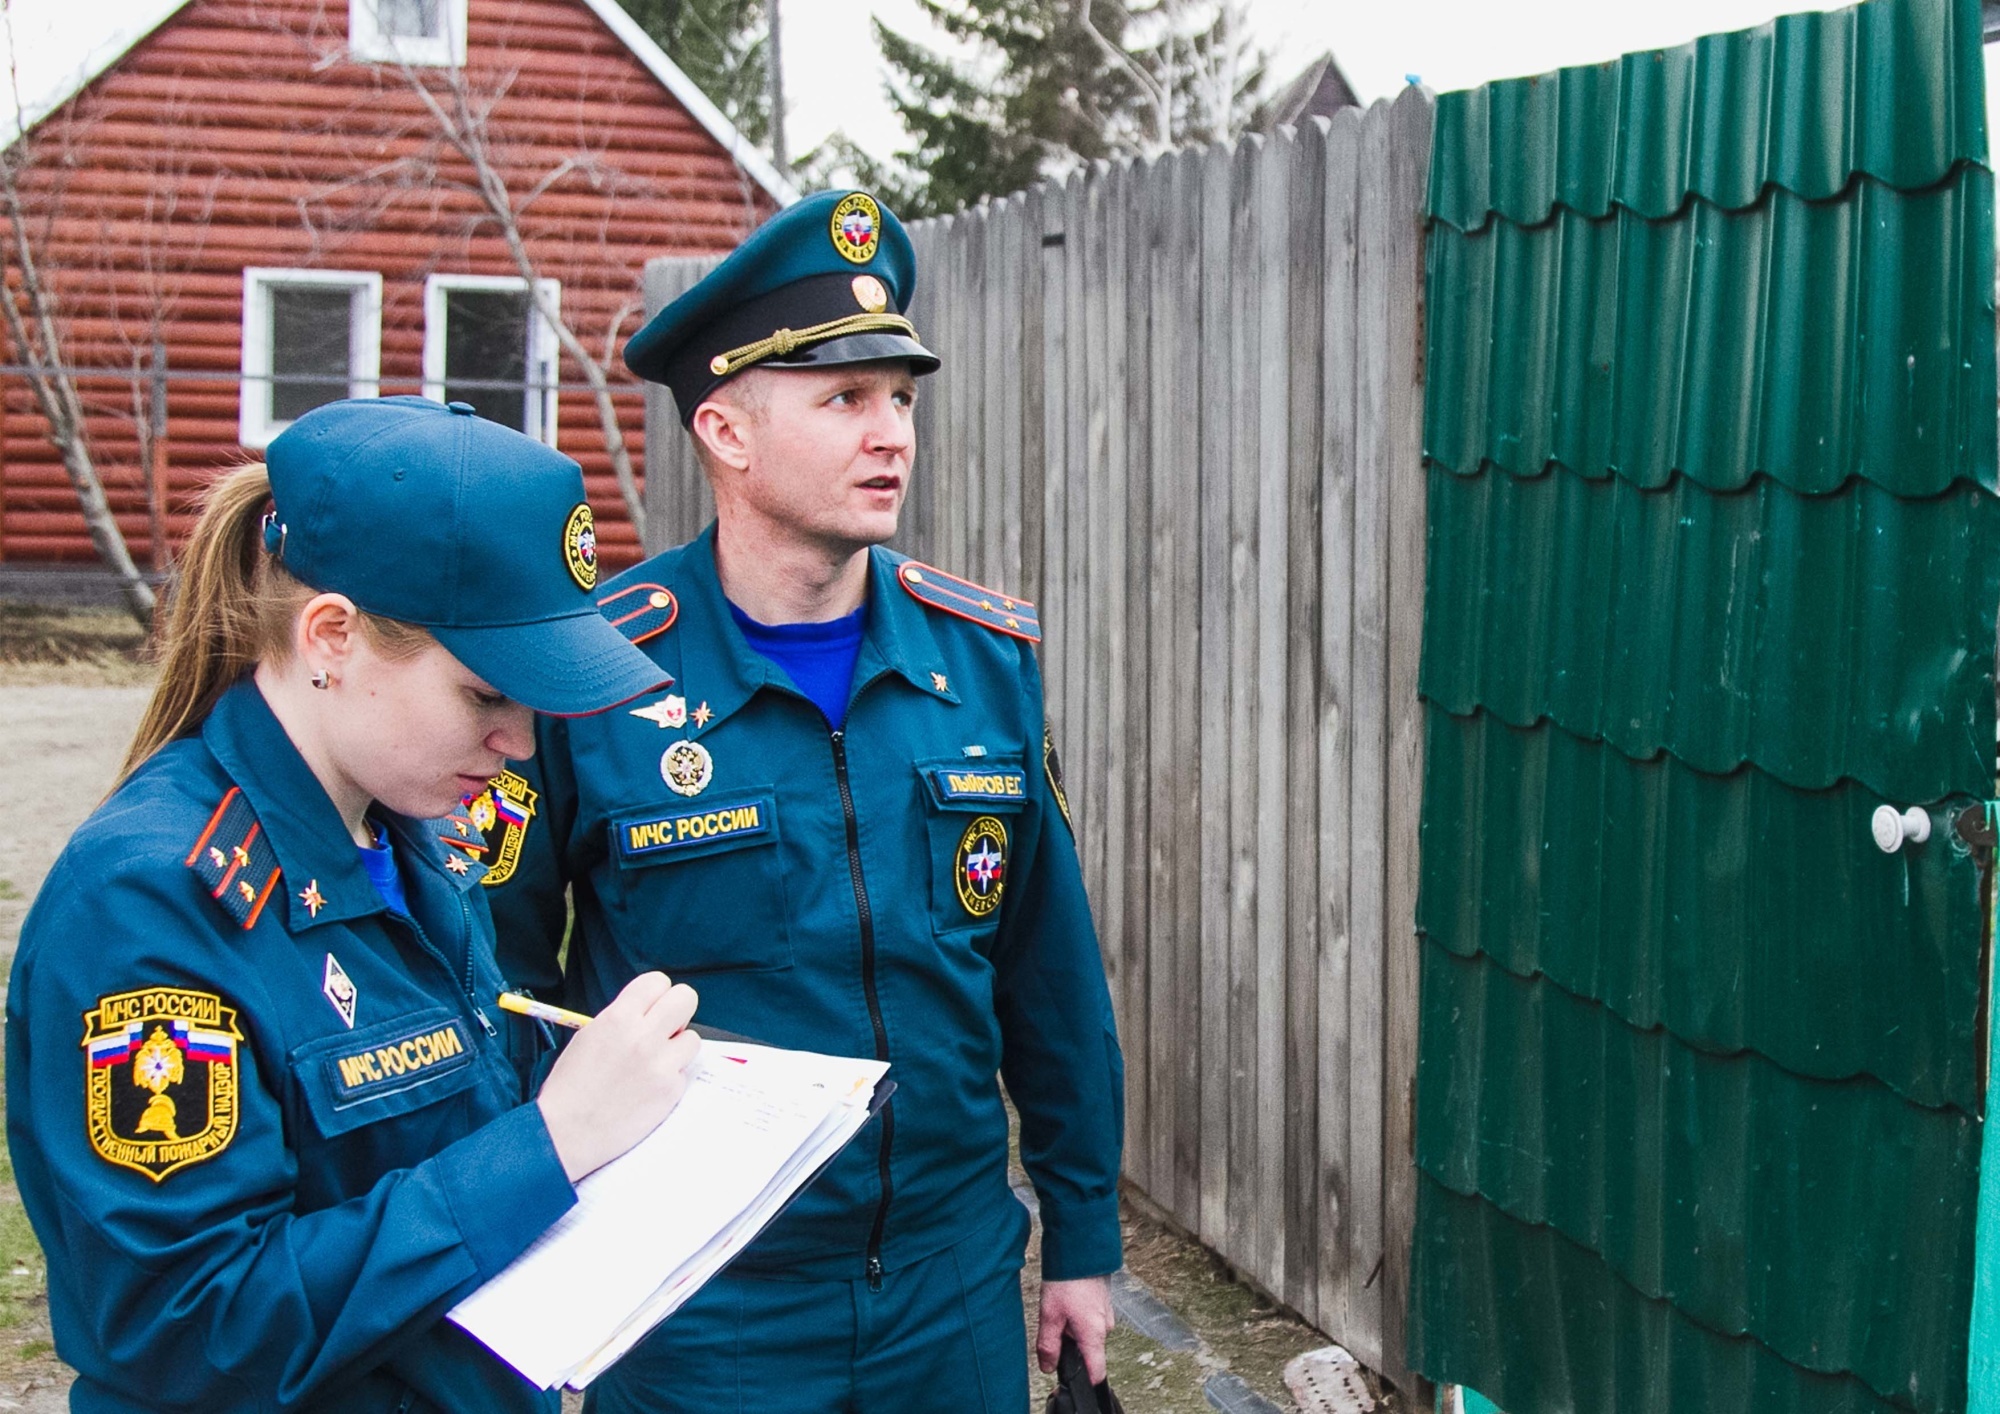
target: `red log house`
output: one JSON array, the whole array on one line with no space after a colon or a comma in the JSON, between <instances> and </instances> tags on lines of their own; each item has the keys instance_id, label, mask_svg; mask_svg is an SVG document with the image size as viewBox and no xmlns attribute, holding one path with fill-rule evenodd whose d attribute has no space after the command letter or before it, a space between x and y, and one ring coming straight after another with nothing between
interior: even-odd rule
<instances>
[{"instance_id":1,"label":"red log house","mask_svg":"<svg viewBox=\"0 0 2000 1414\"><path fill-rule=\"evenodd\" d=\"M195 493L217 470L249 460L296 415L330 398L411 392L465 400L582 462L608 567L637 558L594 398L530 301L520 262L478 192L476 170L447 139L446 122L470 122L512 207L530 265L566 324L600 361L638 326L642 264L651 256L726 251L795 192L614 0L158 0L157 14L57 93L11 149L32 248L56 299L65 362L78 368L92 450L125 537L142 566L186 529ZM94 555L73 493L22 375L0 376L0 563L90 561ZM635 468L644 468L642 398L627 390L614 400ZM18 293L20 272L9 251L6 282ZM614 383L634 387L614 360Z\"/></svg>"}]
</instances>

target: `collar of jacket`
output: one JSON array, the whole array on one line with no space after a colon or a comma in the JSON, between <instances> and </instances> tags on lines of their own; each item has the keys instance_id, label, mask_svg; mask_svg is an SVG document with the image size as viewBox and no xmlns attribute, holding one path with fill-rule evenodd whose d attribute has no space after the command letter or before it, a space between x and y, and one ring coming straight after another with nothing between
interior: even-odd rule
<instances>
[{"instance_id":1,"label":"collar of jacket","mask_svg":"<svg viewBox=\"0 0 2000 1414\"><path fill-rule=\"evenodd\" d=\"M750 646L730 614L715 565L715 524L711 524L681 555L674 588L680 602L679 644L681 670L677 687L693 703L706 703L712 715L703 726L689 722L690 737L714 729L767 685L797 696L797 690L779 667ZM904 558L878 546L870 549L865 636L855 669L853 693L884 673L895 673L925 695L956 704L960 700L953 689L934 685L945 675L944 659L925 608L899 586L895 568Z\"/></svg>"},{"instance_id":2,"label":"collar of jacket","mask_svg":"<svg viewBox=\"0 0 2000 1414\"><path fill-rule=\"evenodd\" d=\"M269 707L251 676L244 676L223 695L202 727L203 742L233 782L242 790L276 856L282 872L288 930L295 934L313 927L382 912L385 906L363 868L357 849L330 798ZM432 863L441 847L422 825L378 808L372 813L408 846L399 857ZM324 901L315 915L301 897L310 883ZM414 891L417 881L406 879L406 887ZM444 875L456 886L460 878Z\"/></svg>"}]
</instances>

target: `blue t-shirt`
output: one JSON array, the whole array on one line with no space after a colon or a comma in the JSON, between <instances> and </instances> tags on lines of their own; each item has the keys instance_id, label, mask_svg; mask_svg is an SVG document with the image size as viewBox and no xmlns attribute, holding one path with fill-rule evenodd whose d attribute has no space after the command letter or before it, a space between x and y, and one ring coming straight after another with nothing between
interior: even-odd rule
<instances>
[{"instance_id":1,"label":"blue t-shirt","mask_svg":"<svg viewBox=\"0 0 2000 1414\"><path fill-rule=\"evenodd\" d=\"M391 844L383 831L371 824L379 843L374 847L357 846L357 851L369 879L392 912L406 916L410 915L407 898Z\"/></svg>"},{"instance_id":2,"label":"blue t-shirt","mask_svg":"<svg viewBox=\"0 0 2000 1414\"><path fill-rule=\"evenodd\" d=\"M829 622L765 625L751 618L732 603L728 609L751 647L786 671L797 688L819 707L831 727L838 729L843 725L854 671L864 634L866 603L849 615Z\"/></svg>"}]
</instances>

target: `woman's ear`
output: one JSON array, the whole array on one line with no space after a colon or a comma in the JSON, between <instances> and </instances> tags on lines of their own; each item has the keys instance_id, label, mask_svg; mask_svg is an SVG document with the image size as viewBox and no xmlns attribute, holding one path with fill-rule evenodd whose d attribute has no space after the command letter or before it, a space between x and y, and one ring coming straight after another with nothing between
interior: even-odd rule
<instances>
[{"instance_id":1,"label":"woman's ear","mask_svg":"<svg viewBox=\"0 0 2000 1414\"><path fill-rule=\"evenodd\" d=\"M295 655L316 686L323 679L329 683L340 680L353 661L365 631L358 607L343 594L321 593L313 597L301 610L295 624L294 643Z\"/></svg>"}]
</instances>

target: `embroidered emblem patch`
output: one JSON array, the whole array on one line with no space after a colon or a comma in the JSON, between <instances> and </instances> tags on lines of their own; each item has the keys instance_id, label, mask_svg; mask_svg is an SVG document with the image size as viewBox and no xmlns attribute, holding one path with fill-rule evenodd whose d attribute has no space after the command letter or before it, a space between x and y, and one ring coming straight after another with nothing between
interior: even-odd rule
<instances>
[{"instance_id":1,"label":"embroidered emblem patch","mask_svg":"<svg viewBox=\"0 0 2000 1414\"><path fill-rule=\"evenodd\" d=\"M840 200L832 213L830 225L831 238L836 251L845 259L855 264L865 264L875 256L878 247L881 224L880 209L874 199L865 193L855 192Z\"/></svg>"},{"instance_id":2,"label":"embroidered emblem patch","mask_svg":"<svg viewBox=\"0 0 2000 1414\"><path fill-rule=\"evenodd\" d=\"M1074 825L1067 799L1062 769L1053 737L1052 726L1045 721L1044 744L1044 766L1046 780L1066 824L1074 836Z\"/></svg>"},{"instance_id":3,"label":"embroidered emblem patch","mask_svg":"<svg viewBox=\"0 0 2000 1414\"><path fill-rule=\"evenodd\" d=\"M1004 823L992 816L983 815L974 819L962 835L955 857L955 882L961 904L972 917L984 919L997 911L1003 894L1008 837Z\"/></svg>"},{"instance_id":4,"label":"embroidered emblem patch","mask_svg":"<svg viewBox=\"0 0 2000 1414\"><path fill-rule=\"evenodd\" d=\"M588 503L579 503L571 512L564 530L563 545L566 565L574 581L586 592L593 590L597 582L597 554L593 513Z\"/></svg>"},{"instance_id":5,"label":"embroidered emblem patch","mask_svg":"<svg viewBox=\"0 0 2000 1414\"><path fill-rule=\"evenodd\" d=\"M683 740L672 743L663 754L660 764L661 775L667 786L677 794L691 797L699 794L712 782L714 770L713 760L707 748L694 741Z\"/></svg>"},{"instance_id":6,"label":"embroidered emblem patch","mask_svg":"<svg viewBox=\"0 0 2000 1414\"><path fill-rule=\"evenodd\" d=\"M647 706L629 710L629 715L652 722L662 729L680 728L688 720L685 699L678 695L669 695L661 701Z\"/></svg>"},{"instance_id":7,"label":"embroidered emblem patch","mask_svg":"<svg viewBox=\"0 0 2000 1414\"><path fill-rule=\"evenodd\" d=\"M854 277L852 289L859 306L868 313L881 313L887 308L888 294L883 282L871 274Z\"/></svg>"},{"instance_id":8,"label":"embroidered emblem patch","mask_svg":"<svg viewBox=\"0 0 2000 1414\"><path fill-rule=\"evenodd\" d=\"M484 846L474 857L488 868L481 884L490 887L505 883L516 872L531 820L535 816L539 795L519 773L508 770L491 779L486 790L468 802L468 814L485 837Z\"/></svg>"},{"instance_id":9,"label":"embroidered emblem patch","mask_svg":"<svg viewBox=\"0 0 2000 1414\"><path fill-rule=\"evenodd\" d=\"M326 955L322 991L349 1029L354 1026L359 992L331 952Z\"/></svg>"},{"instance_id":10,"label":"embroidered emblem patch","mask_svg":"<svg viewBox=\"0 0 2000 1414\"><path fill-rule=\"evenodd\" d=\"M237 1042L242 1039L235 1011L214 994L162 986L106 996L84 1015L86 1126L92 1148L107 1162L143 1173L157 1183L176 1170L219 1154L234 1139L238 1123Z\"/></svg>"}]
</instances>

